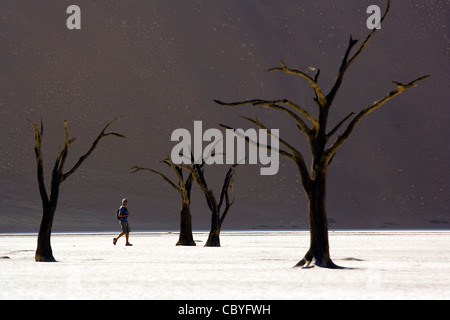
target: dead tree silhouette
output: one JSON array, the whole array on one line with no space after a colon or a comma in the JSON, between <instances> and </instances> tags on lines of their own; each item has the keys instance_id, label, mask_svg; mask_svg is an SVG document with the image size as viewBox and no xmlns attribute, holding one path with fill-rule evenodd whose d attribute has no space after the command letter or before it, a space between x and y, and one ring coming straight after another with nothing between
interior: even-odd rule
<instances>
[{"instance_id":1,"label":"dead tree silhouette","mask_svg":"<svg viewBox=\"0 0 450 320\"><path fill-rule=\"evenodd\" d=\"M310 247L306 254L296 266L308 266L312 263L320 267L337 268L331 259L329 251L328 228L326 205L326 191L328 170L331 163L338 150L348 139L361 120L409 88L416 87L417 83L429 77L424 75L406 84L394 81L396 88L379 100L373 103L358 113L352 112L330 130L328 126L329 113L349 68L363 52L377 31L373 29L353 55L352 52L358 42L351 37L336 78L331 90L326 95L318 83L320 72L320 68L313 78L304 72L290 68L281 60L281 67L269 69L268 72L279 71L305 79L312 88L315 94L314 101L318 109L318 118L314 116L304 108L298 104L286 99L268 101L259 99L238 102L226 103L218 100L214 102L227 107L235 107L249 105L277 110L286 114L295 121L299 130L307 139L312 156L312 163L309 170L302 153L286 140L279 138L283 149L278 151L281 155L295 163L299 171L303 188L307 199L310 233ZM256 115L254 118L242 117L261 129L268 129ZM381 21L385 19L391 7L391 1L389 0L384 14ZM227 129L232 129L228 126L221 125ZM267 135L271 135L270 129Z\"/></svg>"},{"instance_id":2,"label":"dead tree silhouette","mask_svg":"<svg viewBox=\"0 0 450 320\"><path fill-rule=\"evenodd\" d=\"M136 166L132 167L132 173L135 173L139 171L145 171L153 173L160 176L165 181L181 195L182 205L180 216L180 230L179 241L177 242L177 246L195 246L196 244L193 238L192 229L192 218L190 210L191 196L191 190L194 178L192 174L188 170L189 174L185 182L183 174L183 168L173 163L169 157L167 157L161 162L172 168L178 180L178 184L173 182L164 174L158 171L149 168L145 168Z\"/></svg>"},{"instance_id":3,"label":"dead tree silhouette","mask_svg":"<svg viewBox=\"0 0 450 320\"><path fill-rule=\"evenodd\" d=\"M54 217L56 211L61 184L73 174L95 150L99 142L104 138L109 136L113 136L123 138L127 138L124 136L115 132L105 133L109 126L122 117L113 120L107 124L92 144L90 148L75 164L70 170L64 173L64 169L71 144L77 139L69 137L67 121L64 121L65 135L65 143L63 148L60 147L54 164L51 177L50 194L48 194L44 177L44 167L42 151L42 141L44 130L42 119L39 129L38 125L29 120L27 120L33 127L35 134L35 154L37 165L37 177L43 209L43 214L38 235L38 241L37 248L34 259L38 262L55 262L51 246L51 235Z\"/></svg>"}]
</instances>

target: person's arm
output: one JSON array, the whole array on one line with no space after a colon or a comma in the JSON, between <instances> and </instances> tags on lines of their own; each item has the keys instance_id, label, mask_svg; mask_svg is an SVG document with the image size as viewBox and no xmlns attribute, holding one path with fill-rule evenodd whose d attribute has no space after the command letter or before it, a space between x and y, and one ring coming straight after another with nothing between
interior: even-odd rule
<instances>
[{"instance_id":1,"label":"person's arm","mask_svg":"<svg viewBox=\"0 0 450 320\"><path fill-rule=\"evenodd\" d=\"M119 212L119 218L128 217L129 217L129 213L127 209L128 214L122 214L125 212L125 208L123 207L122 207Z\"/></svg>"}]
</instances>

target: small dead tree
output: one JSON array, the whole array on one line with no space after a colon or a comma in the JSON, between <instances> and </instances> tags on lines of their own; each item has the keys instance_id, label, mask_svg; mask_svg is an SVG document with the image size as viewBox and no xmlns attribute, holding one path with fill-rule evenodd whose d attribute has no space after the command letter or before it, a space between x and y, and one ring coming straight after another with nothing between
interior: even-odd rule
<instances>
[{"instance_id":1,"label":"small dead tree","mask_svg":"<svg viewBox=\"0 0 450 320\"><path fill-rule=\"evenodd\" d=\"M54 216L56 211L61 184L75 172L92 153L103 138L110 136L114 136L122 138L127 138L124 136L115 132L105 133L109 126L120 118L120 117L113 120L107 124L95 140L90 148L76 163L69 171L64 172L64 169L71 144L77 139L69 137L67 121L64 121L65 135L65 141L64 148L59 148L52 172L50 190L50 195L48 194L44 179L44 167L42 151L42 141L44 129L41 119L40 129L38 125L29 120L26 120L33 126L35 133L35 154L37 165L37 177L43 209L43 214L39 230L37 248L34 259L38 262L55 262L51 246L51 235Z\"/></svg>"},{"instance_id":2,"label":"small dead tree","mask_svg":"<svg viewBox=\"0 0 450 320\"><path fill-rule=\"evenodd\" d=\"M160 172L152 169L135 166L131 168L133 173L140 171L147 171L158 175L179 193L181 194L182 206L180 214L180 233L179 240L176 245L179 246L197 246L193 238L192 229L192 218L190 210L191 196L191 190L194 178L191 172L185 182L183 175L183 170L181 167L174 164L168 156L162 163L166 164L172 168L178 180L178 185L170 180L167 176Z\"/></svg>"},{"instance_id":3,"label":"small dead tree","mask_svg":"<svg viewBox=\"0 0 450 320\"><path fill-rule=\"evenodd\" d=\"M312 263L320 267L333 268L337 267L333 262L329 253L328 228L326 208L326 185L329 166L340 147L345 143L362 119L409 88L416 87L418 83L430 76L423 76L408 83L393 82L397 87L381 99L373 103L358 113L352 112L329 131L328 125L329 113L346 74L350 67L362 53L378 29L373 29L355 53L351 54L358 41L350 37L349 44L344 56L336 79L330 91L327 95L318 84L320 69L314 78L304 72L290 68L281 60L281 67L267 70L268 72L280 71L290 75L298 76L306 80L312 88L315 94L314 102L317 106L319 114L317 118L301 106L287 99L269 101L258 99L232 103L226 103L216 100L214 101L222 106L233 107L248 105L268 108L280 111L286 114L295 121L299 130L307 138L312 156L312 162L310 170L308 168L301 152L285 140L279 139L284 150L278 150L280 154L295 163L298 168L308 204L308 211L310 231L310 247L305 256L296 266L308 266ZM256 115L254 119L242 117L261 129L268 129ZM388 0L386 10L382 20L386 18L392 2ZM267 135L271 135L270 129Z\"/></svg>"},{"instance_id":4,"label":"small dead tree","mask_svg":"<svg viewBox=\"0 0 450 320\"><path fill-rule=\"evenodd\" d=\"M208 186L204 176L204 171L203 164L194 164L193 168L186 165L179 165L182 167L190 171L205 196L209 208L211 212L211 226L209 236L207 241L204 247L220 247L220 234L223 223L229 212L234 202L234 200L230 202L229 190L233 190L234 184L233 185L235 170L238 164L233 165L228 171L223 184L219 200L218 202L212 190ZM223 205L225 205L224 209L222 210Z\"/></svg>"}]
</instances>

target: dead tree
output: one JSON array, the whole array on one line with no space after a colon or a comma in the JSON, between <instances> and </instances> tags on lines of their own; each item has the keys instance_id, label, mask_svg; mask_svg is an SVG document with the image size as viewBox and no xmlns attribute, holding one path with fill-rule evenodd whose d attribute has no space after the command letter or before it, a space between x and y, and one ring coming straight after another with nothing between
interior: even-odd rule
<instances>
[{"instance_id":1,"label":"dead tree","mask_svg":"<svg viewBox=\"0 0 450 320\"><path fill-rule=\"evenodd\" d=\"M29 120L26 120L33 126L35 133L35 154L37 165L37 178L43 209L43 214L39 230L37 248L34 259L38 262L56 262L52 252L51 243L51 236L53 221L57 206L60 189L60 185L75 172L92 153L103 138L110 136L114 136L122 138L127 138L119 133L105 133L109 126L120 118L120 117L113 120L107 124L95 140L90 148L76 163L70 170L64 173L64 169L71 144L77 139L69 137L67 121L64 121L65 135L65 141L64 148L59 148L52 172L50 190L50 195L48 194L44 179L44 167L42 151L42 140L44 129L42 121L40 127Z\"/></svg>"},{"instance_id":2,"label":"dead tree","mask_svg":"<svg viewBox=\"0 0 450 320\"><path fill-rule=\"evenodd\" d=\"M267 70L268 72L280 71L290 75L298 76L306 80L312 88L315 94L314 101L318 109L318 118L315 117L303 107L287 99L269 101L260 99L231 103L226 103L215 100L219 105L233 107L248 105L273 109L285 113L296 122L298 129L307 138L312 156L312 162L310 170L308 168L301 152L285 140L279 139L284 150L279 150L280 155L294 162L298 168L301 178L301 182L307 199L310 233L310 247L305 256L296 266L308 266L312 263L321 267L336 268L329 254L328 227L326 208L326 191L327 177L329 166L340 147L345 143L362 119L409 88L416 87L418 83L430 76L423 76L406 84L394 81L396 88L381 99L373 103L358 113L352 112L329 131L328 124L329 112L343 82L345 76L350 67L363 52L377 31L375 28L366 38L353 55L352 51L359 42L351 37L337 76L331 89L327 95L318 84L320 69L313 78L304 72L290 68L281 60L281 67ZM254 119L243 117L261 129L267 129L256 115ZM389 0L382 21L386 18L392 2Z\"/></svg>"},{"instance_id":3,"label":"dead tree","mask_svg":"<svg viewBox=\"0 0 450 320\"><path fill-rule=\"evenodd\" d=\"M218 202L212 190L208 186L204 174L203 164L194 164L193 168L186 165L179 165L182 167L190 171L205 196L209 208L211 212L211 226L209 236L207 241L204 247L220 247L220 234L223 223L229 212L234 202L234 200L230 202L229 190L233 190L234 184L233 185L235 170L238 164L233 165L228 171L224 181L219 200ZM224 209L222 210L223 205L225 205Z\"/></svg>"},{"instance_id":4,"label":"dead tree","mask_svg":"<svg viewBox=\"0 0 450 320\"><path fill-rule=\"evenodd\" d=\"M185 182L184 180L182 167L175 165L168 156L163 162L165 164L171 167L177 176L178 181L178 185L173 182L165 175L158 171L152 169L139 167L136 166L132 167L132 173L135 173L139 171L147 171L158 175L178 192L181 194L182 206L180 214L180 234L177 246L197 246L193 238L192 229L192 219L190 210L191 196L191 190L194 178L191 172Z\"/></svg>"}]
</instances>

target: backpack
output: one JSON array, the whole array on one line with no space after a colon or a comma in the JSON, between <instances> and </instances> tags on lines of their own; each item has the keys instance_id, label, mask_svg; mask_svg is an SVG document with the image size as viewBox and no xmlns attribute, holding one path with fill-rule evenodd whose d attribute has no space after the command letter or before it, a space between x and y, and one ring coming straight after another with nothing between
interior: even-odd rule
<instances>
[{"instance_id":1,"label":"backpack","mask_svg":"<svg viewBox=\"0 0 450 320\"><path fill-rule=\"evenodd\" d=\"M116 212L116 216L117 220L120 220L119 214L120 216L120 210L119 208Z\"/></svg>"}]
</instances>

